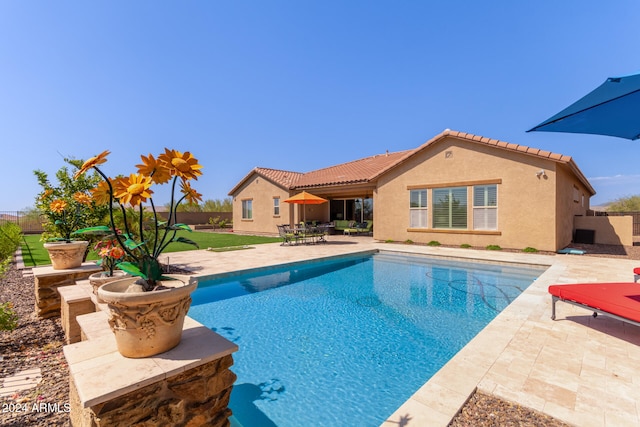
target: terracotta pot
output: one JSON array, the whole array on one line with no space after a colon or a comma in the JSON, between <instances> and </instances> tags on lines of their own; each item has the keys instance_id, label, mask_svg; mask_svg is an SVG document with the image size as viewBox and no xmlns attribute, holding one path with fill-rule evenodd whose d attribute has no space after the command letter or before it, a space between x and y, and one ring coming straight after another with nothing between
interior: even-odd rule
<instances>
[{"instance_id":1,"label":"terracotta pot","mask_svg":"<svg viewBox=\"0 0 640 427\"><path fill-rule=\"evenodd\" d=\"M89 276L89 280L93 288L93 294L97 295L98 288L104 284L129 277L131 277L128 274L121 270L114 270L112 276L109 276L109 271L103 271L93 274ZM103 302L99 298L97 302Z\"/></svg>"},{"instance_id":2,"label":"terracotta pot","mask_svg":"<svg viewBox=\"0 0 640 427\"><path fill-rule=\"evenodd\" d=\"M162 285L169 289L146 292L129 290L130 286L139 278L133 277L113 281L103 285L98 290L98 298L107 303L110 311L109 323L115 335L118 350L124 357L137 358L149 357L169 350L179 344L181 339L184 320L191 303L190 294L197 288L197 280L188 276L178 275L167 275L178 280L161 281Z\"/></svg>"},{"instance_id":3,"label":"terracotta pot","mask_svg":"<svg viewBox=\"0 0 640 427\"><path fill-rule=\"evenodd\" d=\"M52 264L54 270L70 269L80 267L82 264L89 241L73 241L71 242L50 242L44 244L44 248L48 251Z\"/></svg>"}]
</instances>

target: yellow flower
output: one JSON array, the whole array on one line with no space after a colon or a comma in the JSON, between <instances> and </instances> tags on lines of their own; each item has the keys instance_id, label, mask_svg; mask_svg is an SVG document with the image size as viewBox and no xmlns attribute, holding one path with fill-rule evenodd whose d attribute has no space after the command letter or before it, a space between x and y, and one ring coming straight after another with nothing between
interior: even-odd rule
<instances>
[{"instance_id":1,"label":"yellow flower","mask_svg":"<svg viewBox=\"0 0 640 427\"><path fill-rule=\"evenodd\" d=\"M163 184L169 181L171 177L170 171L165 162L161 162L155 159L153 155L149 154L148 158L141 154L141 158L143 163L136 165L140 174L151 177L153 182L159 184Z\"/></svg>"},{"instance_id":2,"label":"yellow flower","mask_svg":"<svg viewBox=\"0 0 640 427\"><path fill-rule=\"evenodd\" d=\"M198 164L198 160L192 156L190 152L183 153L178 151L165 148L165 152L159 156L158 160L165 163L170 170L171 175L180 177L187 180L191 179L195 179L203 173L199 170L203 167Z\"/></svg>"},{"instance_id":3,"label":"yellow flower","mask_svg":"<svg viewBox=\"0 0 640 427\"><path fill-rule=\"evenodd\" d=\"M74 175L74 179L83 174L88 170L93 167L106 162L106 157L111 151L106 150L98 155L91 158L84 162L82 166Z\"/></svg>"},{"instance_id":4,"label":"yellow flower","mask_svg":"<svg viewBox=\"0 0 640 427\"><path fill-rule=\"evenodd\" d=\"M43 200L47 198L53 194L53 189L46 189L41 196L41 200Z\"/></svg>"},{"instance_id":5,"label":"yellow flower","mask_svg":"<svg viewBox=\"0 0 640 427\"><path fill-rule=\"evenodd\" d=\"M100 181L95 188L91 189L92 194L92 198L97 205L102 205L110 203L110 191L108 183L105 181Z\"/></svg>"},{"instance_id":6,"label":"yellow flower","mask_svg":"<svg viewBox=\"0 0 640 427\"><path fill-rule=\"evenodd\" d=\"M188 203L192 204L196 204L202 201L202 195L192 188L189 182L183 180L181 183L181 192L185 195L185 199Z\"/></svg>"},{"instance_id":7,"label":"yellow flower","mask_svg":"<svg viewBox=\"0 0 640 427\"><path fill-rule=\"evenodd\" d=\"M68 205L66 201L61 199L56 199L50 203L49 208L52 212L59 214L64 212Z\"/></svg>"},{"instance_id":8,"label":"yellow flower","mask_svg":"<svg viewBox=\"0 0 640 427\"><path fill-rule=\"evenodd\" d=\"M120 178L117 183L114 196L119 199L121 203L136 206L142 202L146 202L147 198L149 198L153 192L150 189L152 183L151 178L138 174L132 174L127 178Z\"/></svg>"},{"instance_id":9,"label":"yellow flower","mask_svg":"<svg viewBox=\"0 0 640 427\"><path fill-rule=\"evenodd\" d=\"M75 192L73 196L74 200L79 203L85 205L90 206L91 204L91 198L86 194L82 192Z\"/></svg>"}]
</instances>

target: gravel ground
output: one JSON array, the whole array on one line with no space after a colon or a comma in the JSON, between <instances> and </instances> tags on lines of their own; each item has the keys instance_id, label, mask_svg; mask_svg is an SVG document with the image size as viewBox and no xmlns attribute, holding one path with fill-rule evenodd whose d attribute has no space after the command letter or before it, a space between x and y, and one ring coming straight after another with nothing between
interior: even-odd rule
<instances>
[{"instance_id":1,"label":"gravel ground","mask_svg":"<svg viewBox=\"0 0 640 427\"><path fill-rule=\"evenodd\" d=\"M0 425L10 427L34 426L38 427L71 426L65 404L69 403L68 368L62 352L64 337L59 318L47 319L38 319L34 312L35 301L33 288L34 284L33 278L22 274L14 265L6 275L0 279L0 302L11 301L19 318L18 327L12 331L0 331L0 378L5 378L23 370L40 367L42 379L35 388L19 392L11 396L0 398ZM451 423L451 427L497 427L509 426L532 427L564 427L568 425L545 415L477 391ZM572 245L572 247L586 250L588 256L626 258L640 260L640 246L626 247L602 245Z\"/></svg>"},{"instance_id":2,"label":"gravel ground","mask_svg":"<svg viewBox=\"0 0 640 427\"><path fill-rule=\"evenodd\" d=\"M0 281L0 302L10 301L19 318L18 327L12 331L0 331L0 356L2 360L0 368L0 378L11 376L20 371L40 367L42 379L35 388L18 392L11 396L0 398L0 426L71 426L66 405L69 401L68 367L62 351L64 337L59 318L45 319L38 319L35 313L34 281L32 277L23 277L21 271L13 267Z\"/></svg>"}]
</instances>

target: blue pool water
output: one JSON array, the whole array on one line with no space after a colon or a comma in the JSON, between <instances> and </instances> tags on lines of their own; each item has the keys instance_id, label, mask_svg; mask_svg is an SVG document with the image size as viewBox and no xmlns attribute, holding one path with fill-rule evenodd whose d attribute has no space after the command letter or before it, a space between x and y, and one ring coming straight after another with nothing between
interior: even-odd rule
<instances>
[{"instance_id":1,"label":"blue pool water","mask_svg":"<svg viewBox=\"0 0 640 427\"><path fill-rule=\"evenodd\" d=\"M526 268L484 263L474 263L386 253L345 257L291 265L201 282L192 296L193 300L189 315L239 345L232 369L238 376L232 393L230 405L236 422L243 426L378 426L543 272L544 268Z\"/></svg>"}]
</instances>

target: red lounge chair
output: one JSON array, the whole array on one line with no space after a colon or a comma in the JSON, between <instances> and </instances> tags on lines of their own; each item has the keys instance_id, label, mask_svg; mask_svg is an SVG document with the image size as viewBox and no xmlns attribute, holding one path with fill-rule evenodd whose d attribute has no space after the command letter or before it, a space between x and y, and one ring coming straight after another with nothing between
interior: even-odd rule
<instances>
[{"instance_id":1,"label":"red lounge chair","mask_svg":"<svg viewBox=\"0 0 640 427\"><path fill-rule=\"evenodd\" d=\"M640 284L626 282L624 283L595 283L579 284L551 285L548 289L552 297L552 317L555 321L556 313L555 305L558 300L594 311L593 318L599 313L604 314L629 323L640 326Z\"/></svg>"}]
</instances>

